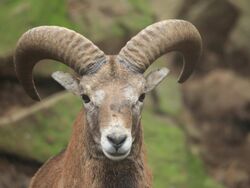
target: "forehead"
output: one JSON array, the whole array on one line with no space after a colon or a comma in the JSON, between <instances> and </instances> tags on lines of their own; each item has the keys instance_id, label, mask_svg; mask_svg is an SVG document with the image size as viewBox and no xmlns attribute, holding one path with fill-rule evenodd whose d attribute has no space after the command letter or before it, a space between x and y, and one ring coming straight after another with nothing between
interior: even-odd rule
<instances>
[{"instance_id":1,"label":"forehead","mask_svg":"<svg viewBox=\"0 0 250 188\"><path fill-rule=\"evenodd\" d=\"M81 78L80 82L80 86L87 92L102 90L106 93L118 92L129 93L127 94L134 92L140 92L144 89L145 85L145 79L143 75L141 74L134 73L128 70L122 65L118 63L114 60L109 60L109 62L105 64L102 68L95 73L90 75L86 75Z\"/></svg>"}]
</instances>

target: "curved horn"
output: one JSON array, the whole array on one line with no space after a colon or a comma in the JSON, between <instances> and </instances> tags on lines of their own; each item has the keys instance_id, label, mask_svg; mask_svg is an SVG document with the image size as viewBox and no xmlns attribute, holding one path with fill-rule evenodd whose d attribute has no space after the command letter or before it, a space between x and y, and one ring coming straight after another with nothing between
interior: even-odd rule
<instances>
[{"instance_id":1,"label":"curved horn","mask_svg":"<svg viewBox=\"0 0 250 188\"><path fill-rule=\"evenodd\" d=\"M126 67L134 71L142 73L160 56L171 51L179 51L183 54L185 61L178 82L182 83L190 76L193 70L195 65L199 58L202 50L201 37L197 29L190 23L186 21L180 20L166 20L151 25L146 28L140 32L127 43L121 50L119 54L119 58L121 63L125 64Z\"/></svg>"},{"instance_id":2,"label":"curved horn","mask_svg":"<svg viewBox=\"0 0 250 188\"><path fill-rule=\"evenodd\" d=\"M32 73L33 68L40 60L45 59L51 59L59 61L70 67L74 70L81 75L97 69L105 62L105 54L100 50L90 41L81 35L71 30L62 27L52 26L40 26L32 29L23 34L19 40L17 44L16 50L14 56L14 60L16 68L16 72L19 80L30 97L36 100L41 100L35 86Z\"/></svg>"}]
</instances>

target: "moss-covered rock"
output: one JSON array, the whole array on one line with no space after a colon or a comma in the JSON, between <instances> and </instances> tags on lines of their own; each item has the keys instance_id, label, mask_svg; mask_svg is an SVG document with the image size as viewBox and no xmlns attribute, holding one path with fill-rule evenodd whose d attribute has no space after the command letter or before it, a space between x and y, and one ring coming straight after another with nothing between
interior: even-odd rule
<instances>
[{"instance_id":1,"label":"moss-covered rock","mask_svg":"<svg viewBox=\"0 0 250 188\"><path fill-rule=\"evenodd\" d=\"M235 45L240 48L244 49L245 48L249 54L250 49L250 45L248 41L249 41L250 35L250 27L249 23L250 17L250 13L249 9L250 5L250 1L246 0L240 0L238 1L232 1L240 8L241 14L241 16L237 25L236 29L233 31L232 36L232 40L234 44Z\"/></svg>"},{"instance_id":2,"label":"moss-covered rock","mask_svg":"<svg viewBox=\"0 0 250 188\"><path fill-rule=\"evenodd\" d=\"M0 150L10 153L13 153L19 156L26 158L34 159L38 161L43 162L53 155L57 153L61 150L66 147L67 143L71 130L71 126L73 123L74 119L77 115L78 111L80 111L81 102L71 95L64 92L53 96L47 99L40 103L35 104L32 106L22 110L8 117L0 119Z\"/></svg>"}]
</instances>

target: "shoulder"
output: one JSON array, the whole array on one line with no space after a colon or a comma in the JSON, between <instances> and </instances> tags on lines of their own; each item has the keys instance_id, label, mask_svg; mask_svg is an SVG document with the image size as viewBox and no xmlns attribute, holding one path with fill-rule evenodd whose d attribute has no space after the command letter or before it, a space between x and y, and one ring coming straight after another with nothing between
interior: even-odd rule
<instances>
[{"instance_id":1,"label":"shoulder","mask_svg":"<svg viewBox=\"0 0 250 188\"><path fill-rule=\"evenodd\" d=\"M57 155L48 159L36 173L33 177L30 184L29 188L43 188L52 187L55 181L55 179L57 179L60 177L62 164L62 160L64 156L65 150L64 150Z\"/></svg>"}]
</instances>

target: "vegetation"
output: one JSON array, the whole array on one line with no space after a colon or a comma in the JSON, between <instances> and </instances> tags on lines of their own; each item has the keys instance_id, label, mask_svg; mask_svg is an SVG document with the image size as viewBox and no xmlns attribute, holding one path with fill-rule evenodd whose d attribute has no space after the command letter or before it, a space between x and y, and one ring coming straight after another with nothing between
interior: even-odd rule
<instances>
[{"instance_id":1,"label":"vegetation","mask_svg":"<svg viewBox=\"0 0 250 188\"><path fill-rule=\"evenodd\" d=\"M1 41L0 46L0 55L2 55L9 51L13 50L16 43L21 34L30 28L40 25L51 25L55 24L63 26L72 27L74 26L66 15L66 5L59 0L49 1L43 2L45 1L34 0L30 0L26 1L22 0L17 0L9 1L5 0L0 2L0 23L5 27L0 27L0 36Z\"/></svg>"}]
</instances>

